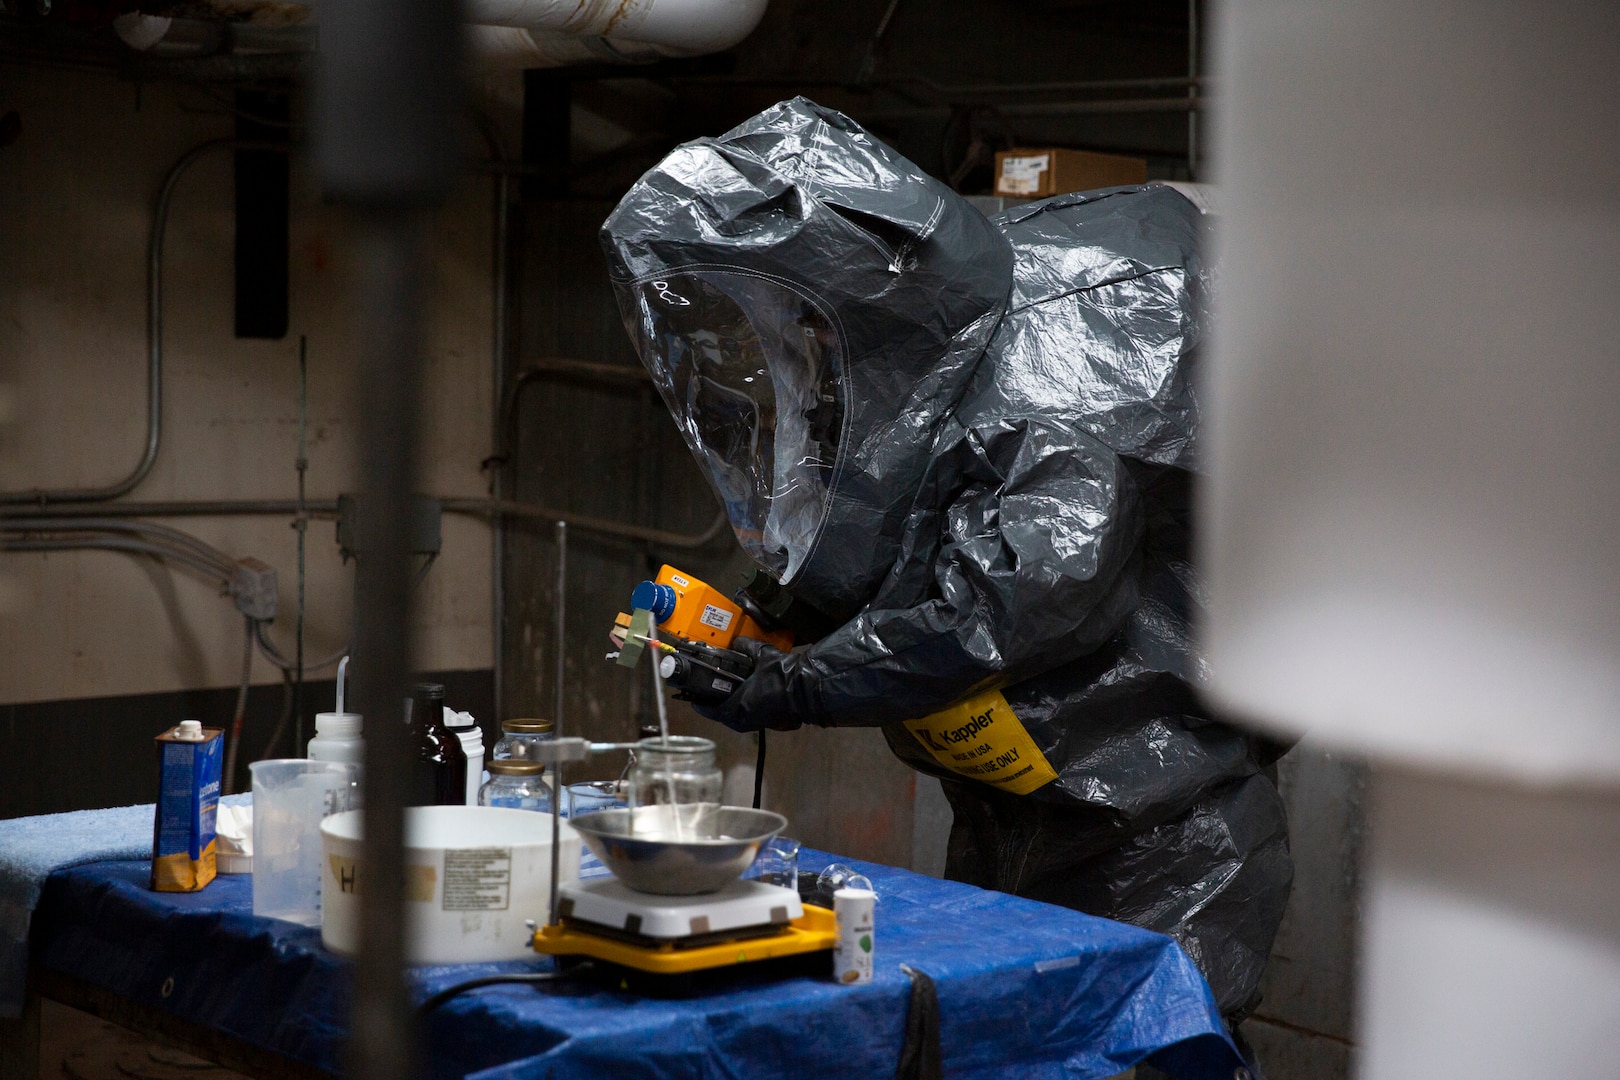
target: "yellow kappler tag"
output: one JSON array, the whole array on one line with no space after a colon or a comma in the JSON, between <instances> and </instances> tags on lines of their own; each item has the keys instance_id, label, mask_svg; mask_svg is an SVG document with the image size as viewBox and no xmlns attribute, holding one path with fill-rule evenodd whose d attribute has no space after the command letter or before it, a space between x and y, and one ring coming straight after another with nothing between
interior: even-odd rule
<instances>
[{"instance_id":1,"label":"yellow kappler tag","mask_svg":"<svg viewBox=\"0 0 1620 1080\"><path fill-rule=\"evenodd\" d=\"M994 690L966 699L929 717L905 721L905 726L941 765L963 776L1015 794L1028 794L1058 777L1000 691Z\"/></svg>"}]
</instances>

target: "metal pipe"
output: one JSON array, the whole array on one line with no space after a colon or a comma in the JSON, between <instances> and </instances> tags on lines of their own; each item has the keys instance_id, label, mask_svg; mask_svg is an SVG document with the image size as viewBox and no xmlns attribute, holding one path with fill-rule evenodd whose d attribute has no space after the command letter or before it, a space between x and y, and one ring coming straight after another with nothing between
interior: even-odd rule
<instances>
[{"instance_id":1,"label":"metal pipe","mask_svg":"<svg viewBox=\"0 0 1620 1080\"><path fill-rule=\"evenodd\" d=\"M509 283L510 174L503 170L497 178L496 267L494 288L492 409L498 409L505 393L505 376L508 359L507 326L507 310ZM492 659L493 701L497 718L504 716L504 621L505 617L504 576L505 518L494 517L491 524L492 566ZM502 473L498 468L492 478L491 495L498 501L504 497ZM504 147L499 152L504 162ZM497 412L493 418L498 422L500 416Z\"/></svg>"},{"instance_id":2,"label":"metal pipe","mask_svg":"<svg viewBox=\"0 0 1620 1080\"><path fill-rule=\"evenodd\" d=\"M501 454L503 406L506 394L506 372L508 360L508 315L511 175L505 143L493 121L481 112L474 112L474 118L484 138L492 162L495 166L492 289L492 422L491 426L492 458ZM495 516L491 520L491 599L493 700L497 723L504 715L504 622L505 618L504 579L505 517ZM504 473L497 463L490 476L490 495L497 501L504 499Z\"/></svg>"},{"instance_id":3,"label":"metal pipe","mask_svg":"<svg viewBox=\"0 0 1620 1080\"><path fill-rule=\"evenodd\" d=\"M173 193L180 178L194 162L212 151L227 148L250 148L287 152L287 147L279 144L252 143L230 139L216 139L197 145L180 157L166 175L157 200L147 250L148 276L147 314L148 364L148 399L146 443L142 456L132 471L121 480L105 487L52 489L0 493L0 503L5 505L95 502L114 499L131 491L147 477L156 461L161 439L162 405L162 309L163 303L162 250Z\"/></svg>"},{"instance_id":4,"label":"metal pipe","mask_svg":"<svg viewBox=\"0 0 1620 1080\"><path fill-rule=\"evenodd\" d=\"M691 549L703 547L721 535L730 522L723 510L701 534L678 533L650 527L631 525L590 516L561 511L540 505L507 501L449 498L440 501L443 512L480 516L501 516L524 519L562 521L579 530L623 539L649 542L670 548Z\"/></svg>"},{"instance_id":5,"label":"metal pipe","mask_svg":"<svg viewBox=\"0 0 1620 1080\"><path fill-rule=\"evenodd\" d=\"M996 106L998 112L1007 117L1030 117L1183 112L1208 108L1206 96L1190 95L1186 97L1159 97L1005 104ZM950 107L946 105L863 111L860 115L863 119L891 121L928 118L944 115Z\"/></svg>"},{"instance_id":6,"label":"metal pipe","mask_svg":"<svg viewBox=\"0 0 1620 1080\"><path fill-rule=\"evenodd\" d=\"M688 534L623 523L509 500L448 497L439 499L442 511L476 517L563 520L581 531L622 539L643 541L677 549L702 548L722 534L729 521L722 511L701 533ZM4 523L12 528L31 527L40 529L62 527L57 523L92 509L99 518L214 516L295 516L299 510L297 500L215 500L113 503L107 505L33 508L23 517L7 517ZM311 500L306 503L307 516L313 519L335 519L338 515L337 500Z\"/></svg>"},{"instance_id":7,"label":"metal pipe","mask_svg":"<svg viewBox=\"0 0 1620 1080\"><path fill-rule=\"evenodd\" d=\"M604 536L648 542L675 549L698 549L717 539L729 523L723 511L700 533L688 534L623 523L510 500L449 497L439 499L443 511L470 516L527 519L564 520L579 530ZM296 516L299 507L296 499L270 500L213 500L111 503L104 505L30 508L24 518L6 518L7 523L41 523L93 511L98 517L117 518L135 517L234 516ZM316 519L335 519L338 515L337 499L307 501L307 516Z\"/></svg>"},{"instance_id":8,"label":"metal pipe","mask_svg":"<svg viewBox=\"0 0 1620 1080\"><path fill-rule=\"evenodd\" d=\"M1201 86L1210 81L1199 77L1195 71L1187 77L1166 77L1022 83L948 85L920 76L892 76L877 80L874 85L904 83L922 86L941 98L952 100L967 96L992 96L1008 94L1075 93L1102 93L1118 91L1169 89Z\"/></svg>"},{"instance_id":9,"label":"metal pipe","mask_svg":"<svg viewBox=\"0 0 1620 1080\"><path fill-rule=\"evenodd\" d=\"M1189 99L1195 99L1198 93L1199 57L1199 37L1198 0L1188 0L1188 59ZM1199 158L1199 117L1197 108L1188 108L1188 180L1194 181L1198 180Z\"/></svg>"},{"instance_id":10,"label":"metal pipe","mask_svg":"<svg viewBox=\"0 0 1620 1080\"><path fill-rule=\"evenodd\" d=\"M1169 90L1212 86L1215 80L1208 77L1162 77L1020 83L947 85L920 75L889 75L865 83L844 79L820 79L795 76L671 74L662 77L663 81L691 85L828 88L867 93L880 90L898 93L902 86L918 86L942 104L958 103L963 97L989 97L1032 94L1083 94L1149 90ZM645 78L633 71L588 74L594 80Z\"/></svg>"},{"instance_id":11,"label":"metal pipe","mask_svg":"<svg viewBox=\"0 0 1620 1080\"><path fill-rule=\"evenodd\" d=\"M498 405L496 444L489 462L497 472L510 464L515 447L517 414L523 391L534 382L543 378L552 377L589 383L619 383L628 388L649 383L650 377L641 365L610 364L565 358L544 358L533 363L517 374L506 388Z\"/></svg>"},{"instance_id":12,"label":"metal pipe","mask_svg":"<svg viewBox=\"0 0 1620 1080\"><path fill-rule=\"evenodd\" d=\"M567 358L544 358L534 362L514 379L514 384L521 384L541 377L552 376L577 379L583 381L623 382L634 384L650 382L650 377L644 368L639 365L617 364L585 361Z\"/></svg>"},{"instance_id":13,"label":"metal pipe","mask_svg":"<svg viewBox=\"0 0 1620 1080\"><path fill-rule=\"evenodd\" d=\"M523 390L539 379L551 377L588 383L618 383L628 387L650 382L650 377L641 366L599 363L563 358L547 358L535 362L517 374L508 386L498 407L497 442L490 461L499 469L510 464L515 442L517 415Z\"/></svg>"},{"instance_id":14,"label":"metal pipe","mask_svg":"<svg viewBox=\"0 0 1620 1080\"><path fill-rule=\"evenodd\" d=\"M1037 102L999 106L998 111L1005 115L1033 117L1125 113L1145 113L1194 111L1204 108L1207 98L1194 94L1184 97L1108 99L1073 102Z\"/></svg>"},{"instance_id":15,"label":"metal pipe","mask_svg":"<svg viewBox=\"0 0 1620 1080\"><path fill-rule=\"evenodd\" d=\"M209 516L216 517L243 516L294 516L298 511L297 499L253 499L249 500L185 500L130 502L117 502L93 505L63 505L32 507L11 513L5 520L10 521L65 518L91 513L104 518ZM313 518L334 519L338 516L338 503L336 499L306 501L308 516Z\"/></svg>"},{"instance_id":16,"label":"metal pipe","mask_svg":"<svg viewBox=\"0 0 1620 1080\"><path fill-rule=\"evenodd\" d=\"M555 643L556 659L553 726L554 738L564 738L564 696L566 621L567 543L568 524L559 519L555 525L557 556ZM550 904L548 924L556 925L558 918L558 905L560 858L560 801L566 790L563 780L563 763L560 759L555 765L556 788L553 795L552 835L550 874Z\"/></svg>"},{"instance_id":17,"label":"metal pipe","mask_svg":"<svg viewBox=\"0 0 1620 1080\"><path fill-rule=\"evenodd\" d=\"M307 336L300 334L298 361L298 444L295 468L297 479L297 511L293 524L296 535L296 603L295 626L295 666L293 696L293 755L297 756L304 743L303 715L304 647L306 608L306 544L308 521L306 509L307 445Z\"/></svg>"}]
</instances>

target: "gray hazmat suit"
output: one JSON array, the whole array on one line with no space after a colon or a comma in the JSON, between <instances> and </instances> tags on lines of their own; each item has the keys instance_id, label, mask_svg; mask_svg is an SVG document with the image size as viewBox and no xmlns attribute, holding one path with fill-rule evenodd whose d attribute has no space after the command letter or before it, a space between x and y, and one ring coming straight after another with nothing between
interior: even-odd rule
<instances>
[{"instance_id":1,"label":"gray hazmat suit","mask_svg":"<svg viewBox=\"0 0 1620 1080\"><path fill-rule=\"evenodd\" d=\"M1200 212L1174 189L1152 185L1061 196L988 218L844 116L799 98L776 106L721 137L681 145L630 189L602 229L621 312L640 355L728 513L739 543L794 601L836 628L791 655L758 646L756 670L714 715L736 729L879 725L902 760L941 779L955 812L947 874L962 880L1149 927L1175 936L1209 979L1222 1010L1235 1017L1250 1009L1292 879L1282 802L1267 771L1276 750L1213 717L1194 689L1205 676L1191 637L1199 586L1189 561L1191 471L1197 452L1197 406L1190 370L1205 320Z\"/></svg>"}]
</instances>

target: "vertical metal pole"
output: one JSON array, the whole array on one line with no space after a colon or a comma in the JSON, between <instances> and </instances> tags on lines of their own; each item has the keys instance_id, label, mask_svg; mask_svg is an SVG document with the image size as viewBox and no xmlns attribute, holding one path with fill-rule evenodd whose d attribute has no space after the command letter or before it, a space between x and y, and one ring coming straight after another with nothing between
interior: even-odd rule
<instances>
[{"instance_id":1,"label":"vertical metal pole","mask_svg":"<svg viewBox=\"0 0 1620 1080\"><path fill-rule=\"evenodd\" d=\"M496 207L494 263L494 308L492 318L493 385L491 422L492 454L499 452L502 440L500 428L506 385L508 356L507 297L509 272L510 182L506 157L503 151L498 163L502 169L496 180ZM505 516L497 513L491 517L492 676L495 719L497 724L505 718L504 659L504 560ZM504 476L508 463L496 460L491 471L491 495L498 502L504 498Z\"/></svg>"},{"instance_id":2,"label":"vertical metal pole","mask_svg":"<svg viewBox=\"0 0 1620 1080\"><path fill-rule=\"evenodd\" d=\"M305 748L303 683L306 606L306 542L309 519L306 505L307 447L307 336L300 334L298 361L298 450L295 464L297 475L297 506L294 524L297 534L296 568L297 572L295 655L295 680L293 702L293 745L288 757L301 757Z\"/></svg>"},{"instance_id":3,"label":"vertical metal pole","mask_svg":"<svg viewBox=\"0 0 1620 1080\"><path fill-rule=\"evenodd\" d=\"M555 622L556 642L554 701L554 730L558 738L562 737L564 702L567 566L567 550L568 528L566 521L558 520L555 525L555 534L557 549L556 607Z\"/></svg>"},{"instance_id":4,"label":"vertical metal pole","mask_svg":"<svg viewBox=\"0 0 1620 1080\"><path fill-rule=\"evenodd\" d=\"M398 721L410 670L410 520L419 415L418 390L423 364L432 209L442 201L455 175L453 127L459 104L461 18L456 0L345 0L322 7L316 142L323 185L330 199L350 206L351 238L359 272L358 309L360 365L354 398L361 403L360 452L363 463L354 660L356 710L368 717L366 747L366 885L361 891L361 937L350 1026L348 1071L362 1080L417 1080L424 1072L404 977L402 809L412 759L405 726Z\"/></svg>"},{"instance_id":5,"label":"vertical metal pole","mask_svg":"<svg viewBox=\"0 0 1620 1080\"><path fill-rule=\"evenodd\" d=\"M1187 165L1189 181L1197 181L1201 164L1199 160L1199 113L1196 100L1199 95L1197 80L1199 76L1199 37L1198 0L1188 0L1188 75L1191 82L1188 89L1188 96L1196 102L1188 111L1188 140Z\"/></svg>"},{"instance_id":6,"label":"vertical metal pole","mask_svg":"<svg viewBox=\"0 0 1620 1080\"><path fill-rule=\"evenodd\" d=\"M555 527L557 555L556 604L556 662L553 727L554 737L561 739L564 734L563 716L564 692L567 565L567 523L559 520ZM549 922L554 925L557 921L560 855L560 805L566 789L563 780L563 763L559 760L555 766L555 789L553 796L552 835L550 881L551 889Z\"/></svg>"}]
</instances>

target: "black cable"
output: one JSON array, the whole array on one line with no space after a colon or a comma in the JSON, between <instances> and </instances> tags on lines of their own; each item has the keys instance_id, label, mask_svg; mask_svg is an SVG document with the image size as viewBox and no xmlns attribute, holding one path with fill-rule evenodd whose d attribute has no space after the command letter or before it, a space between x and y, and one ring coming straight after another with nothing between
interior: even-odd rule
<instances>
[{"instance_id":1,"label":"black cable","mask_svg":"<svg viewBox=\"0 0 1620 1080\"><path fill-rule=\"evenodd\" d=\"M285 672L294 670L294 661L285 657L267 637L264 629L270 624L263 620L255 622L255 640L262 655L275 666ZM303 666L306 672L323 669L337 664L345 656L350 654L351 646L346 645L326 658L311 661L307 659Z\"/></svg>"},{"instance_id":2,"label":"black cable","mask_svg":"<svg viewBox=\"0 0 1620 1080\"><path fill-rule=\"evenodd\" d=\"M152 556L185 565L199 572L218 584L222 591L228 593L232 583L230 575L217 566L186 550L132 536L74 535L57 535L0 540L0 550L15 551L62 551L94 549L120 551Z\"/></svg>"},{"instance_id":3,"label":"black cable","mask_svg":"<svg viewBox=\"0 0 1620 1080\"><path fill-rule=\"evenodd\" d=\"M0 530L9 532L48 533L72 532L77 533L129 533L141 536L149 543L161 542L169 547L188 551L218 569L227 580L234 578L237 568L235 560L192 535L170 527L150 522L106 517L30 517L25 510L0 523Z\"/></svg>"},{"instance_id":4,"label":"black cable","mask_svg":"<svg viewBox=\"0 0 1620 1080\"><path fill-rule=\"evenodd\" d=\"M943 1077L938 993L933 979L925 973L902 964L900 969L912 980L905 1031L905 1038L896 1074L897 1080L939 1080Z\"/></svg>"},{"instance_id":5,"label":"black cable","mask_svg":"<svg viewBox=\"0 0 1620 1080\"><path fill-rule=\"evenodd\" d=\"M763 783L766 758L766 732L762 729L757 734L757 746L756 771L754 780L753 809L761 809Z\"/></svg>"},{"instance_id":6,"label":"black cable","mask_svg":"<svg viewBox=\"0 0 1620 1080\"><path fill-rule=\"evenodd\" d=\"M453 985L430 996L417 1009L418 1016L425 1016L449 1000L467 991L491 985L512 983L521 984L538 984L556 980L571 972L550 971L544 972L509 973L481 977Z\"/></svg>"},{"instance_id":7,"label":"black cable","mask_svg":"<svg viewBox=\"0 0 1620 1080\"><path fill-rule=\"evenodd\" d=\"M236 778L240 744L251 681L254 631L254 620L252 616L245 616L244 652L241 677L227 745L223 789L224 794L233 794L236 790Z\"/></svg>"}]
</instances>

